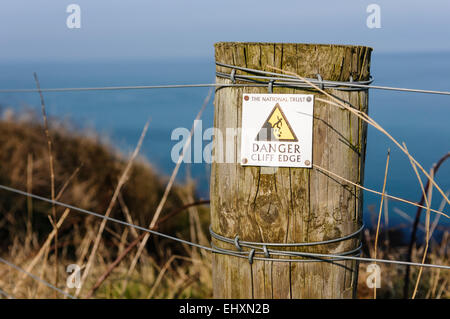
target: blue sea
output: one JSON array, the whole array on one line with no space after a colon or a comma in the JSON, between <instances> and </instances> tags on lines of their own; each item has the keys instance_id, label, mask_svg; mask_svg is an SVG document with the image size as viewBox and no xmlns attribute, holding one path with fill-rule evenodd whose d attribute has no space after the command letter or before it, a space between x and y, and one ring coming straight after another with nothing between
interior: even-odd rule
<instances>
[{"instance_id":1,"label":"blue sea","mask_svg":"<svg viewBox=\"0 0 450 319\"><path fill-rule=\"evenodd\" d=\"M171 159L171 149L178 142L171 140L172 130L180 126L189 129L208 92L208 88L170 89L45 93L47 111L50 116L69 120L83 130L94 129L126 153L131 152L138 140L142 129L147 119L151 118L151 124L141 152L157 170L166 175L171 173L175 165ZM202 83L214 83L214 59L193 59L100 61L0 61L0 89L36 88L32 72L37 72L42 88L61 87L76 87ZM450 150L450 96L370 90L369 114L397 139L406 143L411 154L427 169ZM381 54L374 52L372 59L372 74L377 85L450 91L450 53L409 53ZM368 133L365 179L365 186L373 189L382 190L387 149L391 148L391 154L387 190L389 194L416 201L420 200L421 190L408 159L387 137L370 127ZM9 108L19 111L25 108L41 109L38 93L0 93L0 104L3 110ZM182 182L188 172L197 182L199 195L209 199L209 164L190 164L184 166L177 179ZM413 218L416 211L415 207L389 200L389 225L409 229L411 222L397 213L398 209ZM364 217L367 224L373 223L376 219L380 201L379 196L365 192ZM450 161L440 168L436 179L444 191L450 190ZM211 100L203 115L203 130L213 126L213 106ZM435 190L433 196L433 208L439 208L442 198ZM441 218L440 225L448 229L450 225L448 219Z\"/></svg>"}]
</instances>

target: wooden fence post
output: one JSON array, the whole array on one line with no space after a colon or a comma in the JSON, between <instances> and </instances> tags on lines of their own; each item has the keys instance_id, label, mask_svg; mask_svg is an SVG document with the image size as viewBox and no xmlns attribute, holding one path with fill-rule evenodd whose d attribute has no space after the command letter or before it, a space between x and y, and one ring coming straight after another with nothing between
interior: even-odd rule
<instances>
[{"instance_id":1,"label":"wooden fence post","mask_svg":"<svg viewBox=\"0 0 450 319\"><path fill-rule=\"evenodd\" d=\"M324 240L341 237L356 231L362 225L362 193L358 188L314 169L298 168L279 168L274 174L261 174L261 167L240 166L240 135L225 139L227 129L241 128L242 102L243 93L267 93L267 88L228 87L217 89L214 103L215 107L214 126L224 135L223 144L219 142L216 134L214 141L214 158L211 174L211 227L216 233L231 238L239 235L240 240L262 242L298 243ZM245 259L217 254L213 255L213 280L214 298L354 298L356 293L358 270L358 261L339 261L340 265L324 262L291 262L255 261L251 264ZM221 42L215 44L215 61L232 65L274 72L269 65L310 78L316 78L319 73L324 80L349 81L351 75L355 81L369 79L371 48L359 46L301 44L250 43ZM363 180L367 127L365 123L349 112L323 102L317 101L317 97L328 98L316 91L274 87L273 93L315 94L313 129L313 163L361 185ZM326 90L364 112L368 111L368 94L366 90L352 91ZM300 251L328 253L350 250L359 245L359 237L338 243L294 249ZM234 153L234 163L225 163L217 161L219 151ZM234 245L213 239L215 246L235 250ZM216 77L217 83L231 83L231 80ZM230 73L230 69L216 66L217 71ZM245 74L239 70L236 74Z\"/></svg>"}]
</instances>

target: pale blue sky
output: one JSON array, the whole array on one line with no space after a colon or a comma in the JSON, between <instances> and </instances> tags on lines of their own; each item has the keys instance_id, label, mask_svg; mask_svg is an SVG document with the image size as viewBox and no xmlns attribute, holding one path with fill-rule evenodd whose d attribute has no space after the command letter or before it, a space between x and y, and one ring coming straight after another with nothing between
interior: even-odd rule
<instances>
[{"instance_id":1,"label":"pale blue sky","mask_svg":"<svg viewBox=\"0 0 450 319\"><path fill-rule=\"evenodd\" d=\"M0 59L99 59L178 57L213 57L213 42L224 41L252 41L362 44L372 46L377 52L422 51L450 51L450 0L388 0L376 1L354 0L289 1L239 0L216 1L210 0L160 0L1 0L0 5ZM72 3L81 5L81 29L67 29L66 24L66 6ZM366 6L372 2L381 6L381 29L369 29L366 25Z\"/></svg>"}]
</instances>

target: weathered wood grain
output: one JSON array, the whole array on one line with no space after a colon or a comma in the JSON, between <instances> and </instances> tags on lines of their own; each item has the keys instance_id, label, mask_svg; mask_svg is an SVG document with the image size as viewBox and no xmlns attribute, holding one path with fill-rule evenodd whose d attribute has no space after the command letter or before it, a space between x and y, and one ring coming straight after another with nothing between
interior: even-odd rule
<instances>
[{"instance_id":1,"label":"weathered wood grain","mask_svg":"<svg viewBox=\"0 0 450 319\"><path fill-rule=\"evenodd\" d=\"M213 162L211 173L211 221L214 231L229 238L239 235L242 240L285 243L326 240L346 235L357 230L362 222L362 194L359 189L330 177L314 169L290 168L279 168L271 175L259 167L242 167L239 163L240 135L238 130L238 134L221 145L215 137L213 153L214 158L221 158L224 152L233 155L233 163ZM355 296L358 264L353 261L342 261L334 264L321 262L284 262L256 261L251 265L244 259L215 254L213 260L214 297L219 298L351 298ZM348 81L351 75L355 80L367 80L370 73L370 48L360 46L222 42L215 45L215 61L239 66L271 71L269 65L297 73L302 76L314 78L318 72L326 80ZM332 171L354 182L363 183L364 162L367 130L366 124L349 112L315 100L313 127L313 163ZM217 89L214 102L215 108L214 126L224 134L229 129L241 128L242 93L266 93L268 89L262 88L229 87ZM328 90L333 94L365 113L368 109L368 97L365 91L348 92ZM334 253L355 248L359 241L355 239L344 242L305 248L301 251ZM274 93L313 93L317 97L326 97L316 92L296 89L274 88ZM233 246L214 240L216 246L233 249ZM231 83L228 79L216 78L217 83ZM218 71L227 72L231 70L217 67Z\"/></svg>"}]
</instances>

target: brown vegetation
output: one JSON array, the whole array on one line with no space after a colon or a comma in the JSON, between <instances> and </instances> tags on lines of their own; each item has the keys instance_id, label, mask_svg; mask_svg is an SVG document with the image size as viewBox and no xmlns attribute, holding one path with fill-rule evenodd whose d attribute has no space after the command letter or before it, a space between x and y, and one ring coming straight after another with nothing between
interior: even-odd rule
<instances>
[{"instance_id":1,"label":"brown vegetation","mask_svg":"<svg viewBox=\"0 0 450 319\"><path fill-rule=\"evenodd\" d=\"M56 195L59 201L103 214L107 208L126 163L126 158L113 147L94 135L82 135L53 120L54 126L50 130L53 147ZM43 127L35 120L22 121L13 118L0 121L0 184L6 185L49 198L50 194L50 177L46 136ZM1 256L26 269L33 258L37 255L53 228L48 218L51 214L51 205L21 196L1 191L0 202L0 236ZM128 178L120 193L118 202L112 210L110 216L139 225L148 225L164 192L166 180L155 172L148 162L140 157L133 165ZM173 279L173 283L181 290L195 267L185 268L186 263L192 263L193 250L159 238L153 238L147 245L147 251L132 278L139 277L145 293L149 293L161 269L169 261L167 267L177 265L186 270L178 270L178 281ZM65 274L65 267L72 263L84 266L101 219L71 211L59 230L58 250L60 254L59 273ZM178 214L178 208L195 201L194 186L187 185L175 185L169 195L161 213L161 223L157 224L158 229L166 233L188 237L190 222L199 224L194 228L196 232L205 228L208 221L201 224L198 214L202 215L203 220L208 219L208 211L198 207L188 207L189 215L182 211ZM109 265L142 232L112 223L107 223L101 246L98 251L95 266L86 282L86 292ZM53 292L40 288L38 295L38 285L30 279L20 280L21 275L2 264L0 270L1 286L10 292L14 291L16 297L54 297ZM53 261L55 249L53 244L31 271L52 283L54 276L49 266ZM117 278L131 261L127 255L110 276L107 286L116 285ZM123 296L140 297L140 288L133 282ZM67 274L62 276L58 286L64 288ZM61 207L57 207L58 220L65 210ZM98 293L105 298L112 296L102 294L102 286ZM159 291L153 291L152 296L159 296ZM183 293L175 289L174 294ZM172 268L163 271L172 272ZM185 289L196 282L191 282ZM159 284L164 283L160 277ZM170 218L163 217L171 214Z\"/></svg>"},{"instance_id":2,"label":"brown vegetation","mask_svg":"<svg viewBox=\"0 0 450 319\"><path fill-rule=\"evenodd\" d=\"M142 231L108 222L91 270L79 297L85 297L92 293L93 298L208 298L212 296L211 259L210 253L168 241L152 236L135 270L128 274L137 245L132 244L142 239ZM116 149L93 134L80 134L57 121L52 121L50 132L53 144L56 196L60 201L100 213L105 213L127 161ZM27 270L35 257L39 261L31 268L32 273L50 282L54 280L55 249L54 242L46 248L45 243L53 228L48 218L51 213L51 205L0 190L0 256ZM13 118L0 121L0 183L50 198L50 176L46 137L42 126L35 120L22 121ZM129 178L122 189L118 201L110 216L144 226L149 224L164 192L166 179L159 176L145 160L141 158L133 164ZM190 204L197 202L194 183L188 182L183 185L175 185L169 194L157 226L161 231L207 245L208 241L205 230L209 222L209 210L203 206ZM101 221L95 217L69 211L58 232L59 269L60 277L58 287L73 294L75 289L66 289L66 266L73 263L84 267ZM0 288L18 298L55 298L52 290L12 269L6 265L0 263ZM449 286L450 274L447 270L423 269L417 298L450 298ZM381 270L381 288L377 292L377 298L401 298L404 281L405 266L380 264ZM400 232L388 231L381 226L377 258L404 260L407 254L406 244L393 239L401 237ZM448 234L444 232L441 242L431 241L426 263L448 264ZM358 298L373 298L373 290L366 286L367 263L361 263L359 273ZM373 256L376 230L369 230L365 232L363 256ZM420 261L425 245L413 245L413 261ZM417 267L412 267L411 282L416 280L418 273ZM57 207L57 216L61 219L64 209Z\"/></svg>"}]
</instances>

